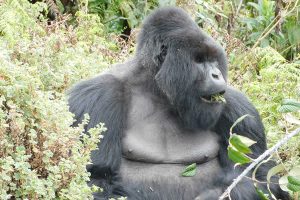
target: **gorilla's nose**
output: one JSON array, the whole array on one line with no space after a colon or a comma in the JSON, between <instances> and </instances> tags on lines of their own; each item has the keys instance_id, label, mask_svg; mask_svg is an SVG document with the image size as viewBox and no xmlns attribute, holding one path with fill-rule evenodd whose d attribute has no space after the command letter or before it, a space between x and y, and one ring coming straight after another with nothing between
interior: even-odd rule
<instances>
[{"instance_id":1,"label":"gorilla's nose","mask_svg":"<svg viewBox=\"0 0 300 200\"><path fill-rule=\"evenodd\" d=\"M215 73L212 73L212 77L215 79L219 79L219 74Z\"/></svg>"},{"instance_id":2,"label":"gorilla's nose","mask_svg":"<svg viewBox=\"0 0 300 200\"><path fill-rule=\"evenodd\" d=\"M215 67L214 66L211 70L211 77L216 80L218 80L222 78L223 80L223 77L220 70Z\"/></svg>"},{"instance_id":3,"label":"gorilla's nose","mask_svg":"<svg viewBox=\"0 0 300 200\"><path fill-rule=\"evenodd\" d=\"M217 67L212 67L209 72L209 76L210 74L209 79L211 80L212 84L220 85L224 85L225 83L225 81L221 72Z\"/></svg>"}]
</instances>

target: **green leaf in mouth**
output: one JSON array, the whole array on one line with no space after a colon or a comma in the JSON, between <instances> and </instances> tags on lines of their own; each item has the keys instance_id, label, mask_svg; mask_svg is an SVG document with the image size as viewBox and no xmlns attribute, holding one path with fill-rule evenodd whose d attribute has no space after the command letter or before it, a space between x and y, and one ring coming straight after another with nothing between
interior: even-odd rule
<instances>
[{"instance_id":1,"label":"green leaf in mouth","mask_svg":"<svg viewBox=\"0 0 300 200\"><path fill-rule=\"evenodd\" d=\"M214 94L215 95L212 95L211 99L213 100L211 101L216 101L226 103L226 100L222 94Z\"/></svg>"}]
</instances>

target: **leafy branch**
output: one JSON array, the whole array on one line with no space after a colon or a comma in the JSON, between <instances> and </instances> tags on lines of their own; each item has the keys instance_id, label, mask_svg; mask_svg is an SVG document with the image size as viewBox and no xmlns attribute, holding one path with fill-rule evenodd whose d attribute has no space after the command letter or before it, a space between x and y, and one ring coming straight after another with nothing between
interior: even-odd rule
<instances>
[{"instance_id":1,"label":"leafy branch","mask_svg":"<svg viewBox=\"0 0 300 200\"><path fill-rule=\"evenodd\" d=\"M220 200L224 199L230 195L230 193L232 190L250 171L251 170L258 164L264 160L268 155L270 155L276 151L280 147L284 144L288 142L291 138L300 133L300 128L298 128L292 132L288 134L282 139L278 142L271 148L267 150L261 155L258 158L254 159L252 163L236 178L233 182L225 191L219 198L219 200Z\"/></svg>"}]
</instances>

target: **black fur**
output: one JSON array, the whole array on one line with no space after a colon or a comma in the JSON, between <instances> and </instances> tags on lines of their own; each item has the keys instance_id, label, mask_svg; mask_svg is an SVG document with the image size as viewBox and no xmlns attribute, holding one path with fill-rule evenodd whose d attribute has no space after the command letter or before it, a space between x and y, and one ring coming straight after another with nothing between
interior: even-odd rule
<instances>
[{"instance_id":1,"label":"black fur","mask_svg":"<svg viewBox=\"0 0 300 200\"><path fill-rule=\"evenodd\" d=\"M144 90L153 93L178 121L181 127L192 130L213 130L220 136L220 150L218 158L223 170L217 177L211 177L216 181L210 188L206 188L206 193L197 198L210 200L218 199L220 187L223 191L244 168L238 167L234 169L234 164L228 159L227 152L229 129L236 119L245 114L251 114L253 118L247 118L236 126L234 131L258 142L252 148L254 158L266 151L266 140L262 123L256 110L244 95L231 87L227 86L225 96L227 104L213 103L209 104L201 101L201 97L219 92L221 87L209 84L208 78L210 74L208 69L216 67L227 81L227 68L224 50L212 39L199 29L196 25L183 10L176 8L167 8L158 10L146 19L140 34L138 42L137 52L134 58L126 63L115 68L118 72L107 72L95 78L77 84L69 93L70 111L74 113L77 120L74 127L82 120L83 114L88 113L91 119L86 129L93 127L103 121L108 129L97 151L92 152L92 158L93 164L87 167L91 174L91 184L95 184L105 189L103 193L94 194L95 199L107 199L111 197L126 196L130 199L170 199L174 200L183 198L185 188L181 187L173 188L166 184L162 185L158 182L153 185L153 191L144 185L127 184L123 185L119 171L121 163L122 151L121 139L127 124L128 112L130 105L131 92L130 88L135 84L143 85ZM231 200L254 200L259 199L251 180L245 179L231 193ZM265 180L266 173L273 163L261 166L257 173L257 180ZM281 191L277 185L271 185L272 191L279 198L288 200L288 195ZM266 193L266 186L261 186ZM191 194L190 199L196 198Z\"/></svg>"}]
</instances>

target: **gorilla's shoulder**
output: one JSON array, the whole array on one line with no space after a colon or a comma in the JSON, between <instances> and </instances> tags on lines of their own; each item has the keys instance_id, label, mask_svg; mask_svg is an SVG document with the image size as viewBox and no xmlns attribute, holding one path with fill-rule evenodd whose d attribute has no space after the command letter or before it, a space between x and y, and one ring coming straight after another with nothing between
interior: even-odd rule
<instances>
[{"instance_id":1,"label":"gorilla's shoulder","mask_svg":"<svg viewBox=\"0 0 300 200\"><path fill-rule=\"evenodd\" d=\"M245 94L231 86L228 86L226 90L225 95L226 103L224 111L225 112L227 113L229 110L234 113L241 114L247 114L255 116L259 114L258 113L256 109L252 104Z\"/></svg>"},{"instance_id":2,"label":"gorilla's shoulder","mask_svg":"<svg viewBox=\"0 0 300 200\"><path fill-rule=\"evenodd\" d=\"M134 77L134 73L135 73L138 67L138 64L136 59L134 58L129 58L126 62L113 65L106 70L101 73L102 76L106 75L110 75L113 77L110 77L116 81L120 81L122 82Z\"/></svg>"},{"instance_id":3,"label":"gorilla's shoulder","mask_svg":"<svg viewBox=\"0 0 300 200\"><path fill-rule=\"evenodd\" d=\"M124 87L124 82L112 74L107 72L96 77L88 80L81 81L68 91L68 96L69 110L74 113L77 120L75 125L81 122L85 113L89 114L90 118L90 125L94 125L100 122L100 120L106 122L107 115L109 115L121 112L123 106L125 102L124 98L125 94Z\"/></svg>"},{"instance_id":4,"label":"gorilla's shoulder","mask_svg":"<svg viewBox=\"0 0 300 200\"><path fill-rule=\"evenodd\" d=\"M230 86L226 90L225 94L226 104L219 120L218 125L223 127L227 127L228 130L238 118L244 115L250 115L241 122L237 124L234 129L236 133L244 135L245 134L250 138L260 143L259 148L255 149L259 152L263 152L266 147L266 143L264 133L264 128L260 116L258 112L254 106L246 96L245 94L238 90Z\"/></svg>"},{"instance_id":5,"label":"gorilla's shoulder","mask_svg":"<svg viewBox=\"0 0 300 200\"><path fill-rule=\"evenodd\" d=\"M103 88L107 89L112 88L117 88L115 89L122 87L122 81L116 76L108 71L93 78L86 80L84 80L78 83L69 90L68 93L69 96L76 95L91 93L93 93L93 91L102 90Z\"/></svg>"}]
</instances>

